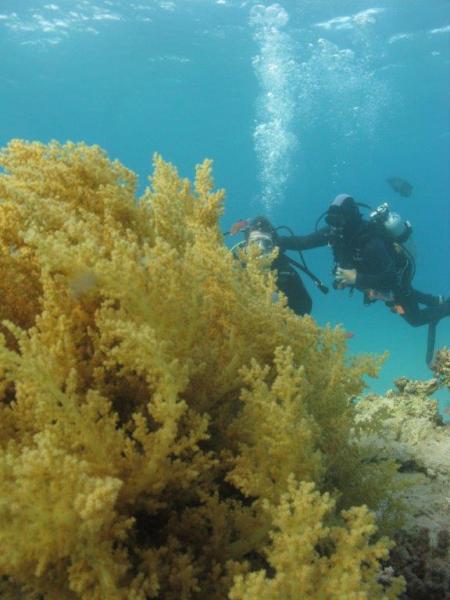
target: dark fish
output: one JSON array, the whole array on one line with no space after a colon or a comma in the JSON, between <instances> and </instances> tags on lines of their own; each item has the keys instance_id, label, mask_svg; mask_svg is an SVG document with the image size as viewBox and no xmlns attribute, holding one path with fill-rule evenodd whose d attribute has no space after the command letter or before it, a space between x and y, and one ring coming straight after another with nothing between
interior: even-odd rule
<instances>
[{"instance_id":1,"label":"dark fish","mask_svg":"<svg viewBox=\"0 0 450 600\"><path fill-rule=\"evenodd\" d=\"M403 197L408 197L412 195L413 186L407 181L399 177L391 177L386 180L390 185L392 189Z\"/></svg>"}]
</instances>

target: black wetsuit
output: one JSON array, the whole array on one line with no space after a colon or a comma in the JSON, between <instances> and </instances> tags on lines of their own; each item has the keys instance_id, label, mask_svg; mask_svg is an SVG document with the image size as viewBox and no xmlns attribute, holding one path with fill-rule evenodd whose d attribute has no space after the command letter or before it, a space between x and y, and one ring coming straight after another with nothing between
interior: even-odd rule
<instances>
[{"instance_id":1,"label":"black wetsuit","mask_svg":"<svg viewBox=\"0 0 450 600\"><path fill-rule=\"evenodd\" d=\"M312 307L312 300L301 279L298 273L290 263L287 256L281 252L272 264L272 269L276 270L277 274L277 287L286 295L288 305L294 312L300 316L311 313Z\"/></svg>"},{"instance_id":2,"label":"black wetsuit","mask_svg":"<svg viewBox=\"0 0 450 600\"><path fill-rule=\"evenodd\" d=\"M331 227L325 227L309 235L301 236L278 237L277 243L282 251L289 250L301 251L329 245L332 250L336 267L347 269L356 269L357 275L354 287L364 293L366 302L370 302L367 295L368 290L374 290L380 294L393 294L393 302L387 302L388 306L397 311L412 326L424 325L450 315L450 306L448 301L442 305L439 298L413 289L411 285L411 266L403 254L396 251L395 246L384 237L369 223L363 221L342 237L334 236ZM420 308L418 304L423 304L427 308Z\"/></svg>"}]
</instances>

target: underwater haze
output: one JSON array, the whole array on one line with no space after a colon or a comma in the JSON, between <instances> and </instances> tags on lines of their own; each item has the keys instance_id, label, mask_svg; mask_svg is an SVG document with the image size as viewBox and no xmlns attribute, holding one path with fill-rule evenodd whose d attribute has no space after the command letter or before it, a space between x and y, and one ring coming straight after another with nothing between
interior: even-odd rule
<instances>
[{"instance_id":1,"label":"underwater haze","mask_svg":"<svg viewBox=\"0 0 450 600\"><path fill-rule=\"evenodd\" d=\"M278 3L235 0L99 0L65 1L2 0L0 7L0 146L12 139L78 141L101 145L109 154L139 174L141 191L146 185L154 151L175 164L183 176L192 178L195 165L207 157L213 159L216 185L227 189L223 231L239 220L265 213L275 225L289 225L298 235L313 232L317 219L335 195L344 192L375 208L384 201L412 223L417 254L417 269L414 286L422 291L450 296L450 164L450 2L446 0L292 0ZM425 363L427 327L413 328L380 303L363 306L361 294L332 290L325 296L308 280L304 280L313 298L313 315L320 324L341 324L354 334L348 345L351 353L390 353L378 380L368 380L369 389L384 393L397 377L428 378L432 375ZM330 286L332 280L330 251L326 248L304 252L309 268ZM450 318L438 324L436 348L450 345ZM386 180L398 176L413 186L409 197L397 193ZM449 393L441 392L439 399L442 412L450 406Z\"/></svg>"}]
</instances>

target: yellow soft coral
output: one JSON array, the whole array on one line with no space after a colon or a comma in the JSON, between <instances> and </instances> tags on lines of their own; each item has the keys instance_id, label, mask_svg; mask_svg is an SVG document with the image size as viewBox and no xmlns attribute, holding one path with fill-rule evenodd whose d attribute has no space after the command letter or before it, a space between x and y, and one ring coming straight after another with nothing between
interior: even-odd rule
<instances>
[{"instance_id":1,"label":"yellow soft coral","mask_svg":"<svg viewBox=\"0 0 450 600\"><path fill-rule=\"evenodd\" d=\"M3 485L0 491L0 590L21 597L69 600L224 599L254 577L267 585L260 568L276 544L287 493L298 504L297 484L304 480L336 498L338 510L367 502L375 510L384 502L385 467L364 462L358 441L351 398L362 390L362 375L375 369L367 359L347 361L343 331L319 328L311 317L297 318L282 301L273 304L276 279L251 252L243 265L224 246L218 223L225 193L214 190L209 160L197 168L194 186L157 155L149 188L136 200L136 176L95 146L27 143L16 139L0 153L0 266L3 270L0 353L0 467ZM328 537L341 564L354 575L341 583L341 591L374 589L380 546L369 544L370 529L361 544L370 568L363 574L351 540L341 544L340 538L371 521L359 508L347 525L335 524ZM324 502L332 518L333 504L312 492L305 495L303 535L314 536L316 508ZM296 549L283 542L287 560L273 562L279 581L291 577ZM327 585L320 570L313 571L318 585ZM316 560L313 550L303 561Z\"/></svg>"},{"instance_id":2,"label":"yellow soft coral","mask_svg":"<svg viewBox=\"0 0 450 600\"><path fill-rule=\"evenodd\" d=\"M269 577L263 570L237 577L229 596L230 600L272 600L279 597L285 600L309 599L326 600L370 600L395 598L402 586L396 583L394 588L386 592L376 581L380 558L387 558L389 545L386 539L371 545L370 538L376 530L373 517L364 506L343 512L345 523L338 526L327 525L325 519L335 505L327 494L321 496L311 483L297 484L291 475L287 493L283 494L278 505L265 502L265 509L272 513L273 530L271 537L272 541L267 550L268 560L276 575Z\"/></svg>"},{"instance_id":3,"label":"yellow soft coral","mask_svg":"<svg viewBox=\"0 0 450 600\"><path fill-rule=\"evenodd\" d=\"M268 366L264 369L254 364L251 369L245 370L245 384L251 388L242 392L242 399L244 406L228 431L231 439L237 438L239 451L233 461L233 466L227 479L232 482L248 496L264 498L273 501L277 501L281 492L285 490L286 482L290 474L294 474L298 480L319 481L323 473L321 454L318 450L318 428L304 401L309 386L302 366L296 369L293 365L292 351L279 349L275 353L276 376L270 389L265 381L269 372Z\"/></svg>"}]
</instances>

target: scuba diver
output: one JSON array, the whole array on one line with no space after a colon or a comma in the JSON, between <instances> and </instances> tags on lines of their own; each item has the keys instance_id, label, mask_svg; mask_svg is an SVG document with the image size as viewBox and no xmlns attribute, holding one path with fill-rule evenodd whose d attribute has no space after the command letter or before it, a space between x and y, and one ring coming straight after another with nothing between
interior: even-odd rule
<instances>
[{"instance_id":1,"label":"scuba diver","mask_svg":"<svg viewBox=\"0 0 450 600\"><path fill-rule=\"evenodd\" d=\"M275 228L265 216L259 216L252 219L239 221L226 233L233 235L239 232L245 233L245 240L235 245L232 250L252 244L258 246L263 254L270 254L276 246L280 247L278 255L273 261L270 267L277 272L277 288L286 295L288 305L299 317L312 312L312 300L297 270L299 270L311 278L323 293L328 293L328 288L322 284L318 278L309 271L300 251L301 264L285 254L278 243L279 238L277 232L281 228L287 229L293 235L289 228L283 226Z\"/></svg>"},{"instance_id":2,"label":"scuba diver","mask_svg":"<svg viewBox=\"0 0 450 600\"><path fill-rule=\"evenodd\" d=\"M415 262L411 244L412 226L396 213L390 211L386 202L370 213L369 219L364 219L360 211L360 207L371 209L366 205L357 202L347 194L339 194L333 201L327 210L318 219L315 232L309 235L281 237L276 239L281 251L292 250L300 251L328 245L332 248L335 265L333 270L335 277L333 285L335 289L349 288L351 292L356 289L363 293L365 305L379 300L384 301L387 306L414 327L429 325L427 355L427 364L431 363L433 355L437 323L443 318L450 316L450 299L421 292L412 287L412 282L415 272ZM319 229L319 223L324 216L327 225Z\"/></svg>"}]
</instances>

